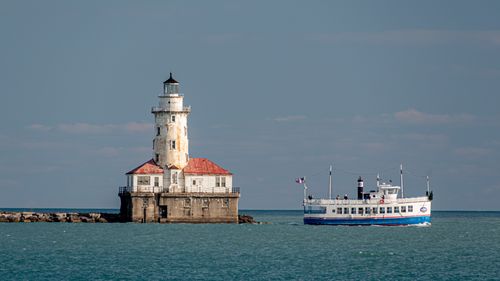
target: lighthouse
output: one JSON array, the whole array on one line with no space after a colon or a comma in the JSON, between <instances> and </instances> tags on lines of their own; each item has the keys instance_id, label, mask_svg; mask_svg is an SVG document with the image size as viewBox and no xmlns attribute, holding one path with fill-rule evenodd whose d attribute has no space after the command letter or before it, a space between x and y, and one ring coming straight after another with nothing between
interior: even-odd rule
<instances>
[{"instance_id":1,"label":"lighthouse","mask_svg":"<svg viewBox=\"0 0 500 281\"><path fill-rule=\"evenodd\" d=\"M208 159L190 157L189 150L188 118L191 111L190 106L184 106L184 96L179 92L180 84L170 72L169 78L163 82L163 92L158 96L159 100L158 106L154 106L151 111L154 116L154 131L152 153L152 158L130 171L126 173L127 185L119 188L119 196L121 200L120 213L123 221L143 222L186 223L238 223L238 203L240 195L239 188L233 186L232 173Z\"/></svg>"}]
</instances>

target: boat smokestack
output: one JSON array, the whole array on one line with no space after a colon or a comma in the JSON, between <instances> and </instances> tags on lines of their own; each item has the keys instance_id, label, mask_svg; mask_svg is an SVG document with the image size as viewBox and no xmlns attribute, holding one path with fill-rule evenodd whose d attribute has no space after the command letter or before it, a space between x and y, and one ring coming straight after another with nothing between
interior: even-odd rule
<instances>
[{"instance_id":1,"label":"boat smokestack","mask_svg":"<svg viewBox=\"0 0 500 281\"><path fill-rule=\"evenodd\" d=\"M358 194L358 200L362 200L363 198L364 184L363 180L360 175L360 177L358 179L358 190L357 188Z\"/></svg>"}]
</instances>

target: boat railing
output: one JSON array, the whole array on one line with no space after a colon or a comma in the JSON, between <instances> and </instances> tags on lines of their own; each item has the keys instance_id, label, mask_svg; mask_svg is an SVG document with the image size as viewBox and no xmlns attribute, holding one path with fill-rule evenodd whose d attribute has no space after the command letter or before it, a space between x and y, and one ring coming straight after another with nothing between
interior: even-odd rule
<instances>
[{"instance_id":1,"label":"boat railing","mask_svg":"<svg viewBox=\"0 0 500 281\"><path fill-rule=\"evenodd\" d=\"M408 203L425 202L429 199L425 196L420 197L406 198L400 198L393 200L371 199L358 200L356 199L306 199L306 203L317 205L361 205L365 204L384 203L386 204L391 203Z\"/></svg>"}]
</instances>

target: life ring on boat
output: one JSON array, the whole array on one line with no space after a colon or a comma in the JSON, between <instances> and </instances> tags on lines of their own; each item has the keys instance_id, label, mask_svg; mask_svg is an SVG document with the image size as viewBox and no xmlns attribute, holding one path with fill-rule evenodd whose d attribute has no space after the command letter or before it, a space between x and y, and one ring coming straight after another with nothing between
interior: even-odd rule
<instances>
[{"instance_id":1,"label":"life ring on boat","mask_svg":"<svg viewBox=\"0 0 500 281\"><path fill-rule=\"evenodd\" d=\"M384 204L384 199L382 199L378 202L381 204Z\"/></svg>"}]
</instances>

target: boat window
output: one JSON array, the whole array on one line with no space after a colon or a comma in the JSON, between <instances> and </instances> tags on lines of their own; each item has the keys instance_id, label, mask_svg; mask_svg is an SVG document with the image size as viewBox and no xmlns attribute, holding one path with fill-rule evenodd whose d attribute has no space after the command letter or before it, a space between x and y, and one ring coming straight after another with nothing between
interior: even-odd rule
<instances>
[{"instance_id":1,"label":"boat window","mask_svg":"<svg viewBox=\"0 0 500 281\"><path fill-rule=\"evenodd\" d=\"M365 209L365 214L370 214L370 209L371 208L367 207Z\"/></svg>"},{"instance_id":2,"label":"boat window","mask_svg":"<svg viewBox=\"0 0 500 281\"><path fill-rule=\"evenodd\" d=\"M337 212L338 214L342 214L342 208L337 208Z\"/></svg>"},{"instance_id":3,"label":"boat window","mask_svg":"<svg viewBox=\"0 0 500 281\"><path fill-rule=\"evenodd\" d=\"M380 214L385 214L385 207L380 207Z\"/></svg>"},{"instance_id":4,"label":"boat window","mask_svg":"<svg viewBox=\"0 0 500 281\"><path fill-rule=\"evenodd\" d=\"M394 207L394 213L399 213L399 206L395 206L397 207Z\"/></svg>"},{"instance_id":5,"label":"boat window","mask_svg":"<svg viewBox=\"0 0 500 281\"><path fill-rule=\"evenodd\" d=\"M349 214L349 208L344 208L344 214Z\"/></svg>"},{"instance_id":6,"label":"boat window","mask_svg":"<svg viewBox=\"0 0 500 281\"><path fill-rule=\"evenodd\" d=\"M414 206L410 205L408 207L408 212L413 212L413 207Z\"/></svg>"},{"instance_id":7,"label":"boat window","mask_svg":"<svg viewBox=\"0 0 500 281\"><path fill-rule=\"evenodd\" d=\"M406 212L406 206L401 206L401 212L404 213Z\"/></svg>"},{"instance_id":8,"label":"boat window","mask_svg":"<svg viewBox=\"0 0 500 281\"><path fill-rule=\"evenodd\" d=\"M351 208L351 214L356 214L356 208Z\"/></svg>"},{"instance_id":9,"label":"boat window","mask_svg":"<svg viewBox=\"0 0 500 281\"><path fill-rule=\"evenodd\" d=\"M336 211L333 207L332 212L333 213L337 212Z\"/></svg>"},{"instance_id":10,"label":"boat window","mask_svg":"<svg viewBox=\"0 0 500 281\"><path fill-rule=\"evenodd\" d=\"M392 207L387 207L387 213L392 213Z\"/></svg>"},{"instance_id":11,"label":"boat window","mask_svg":"<svg viewBox=\"0 0 500 281\"><path fill-rule=\"evenodd\" d=\"M361 207L359 208L358 209L358 213L362 215L363 213L363 208Z\"/></svg>"},{"instance_id":12,"label":"boat window","mask_svg":"<svg viewBox=\"0 0 500 281\"><path fill-rule=\"evenodd\" d=\"M372 207L372 212L373 214L377 214L377 210L378 210L375 206L373 209Z\"/></svg>"}]
</instances>

